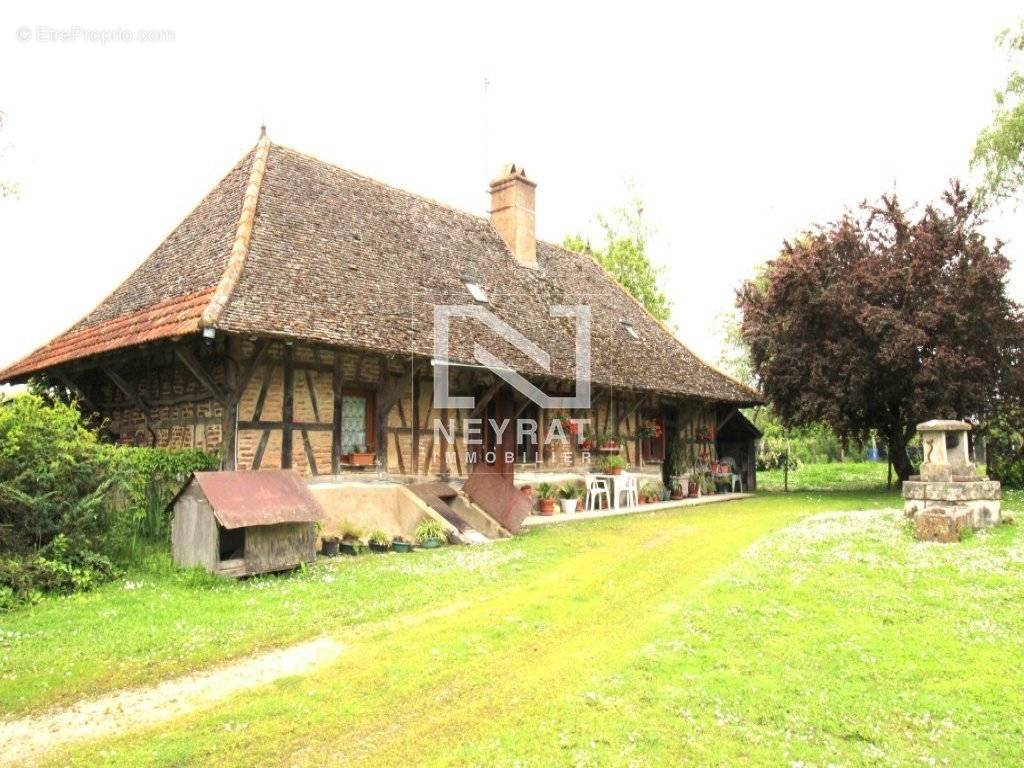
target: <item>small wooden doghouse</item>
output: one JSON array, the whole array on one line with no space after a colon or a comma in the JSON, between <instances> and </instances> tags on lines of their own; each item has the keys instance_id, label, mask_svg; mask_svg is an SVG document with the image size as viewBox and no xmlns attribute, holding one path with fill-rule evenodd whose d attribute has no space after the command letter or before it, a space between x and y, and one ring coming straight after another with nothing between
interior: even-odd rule
<instances>
[{"instance_id":1,"label":"small wooden doghouse","mask_svg":"<svg viewBox=\"0 0 1024 768\"><path fill-rule=\"evenodd\" d=\"M323 517L322 509L299 474L292 470L251 472L196 472L172 502L172 555L175 564L181 567L201 566L214 574L237 577L289 569L315 559L315 523Z\"/></svg>"}]
</instances>

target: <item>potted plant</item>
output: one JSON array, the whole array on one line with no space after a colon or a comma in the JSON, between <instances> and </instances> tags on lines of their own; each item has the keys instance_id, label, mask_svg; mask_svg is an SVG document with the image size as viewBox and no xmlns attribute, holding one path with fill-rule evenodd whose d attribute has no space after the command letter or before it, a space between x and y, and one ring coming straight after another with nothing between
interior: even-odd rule
<instances>
[{"instance_id":1,"label":"potted plant","mask_svg":"<svg viewBox=\"0 0 1024 768\"><path fill-rule=\"evenodd\" d=\"M551 484L546 482L538 483L536 491L536 497L538 500L538 508L539 514L546 516L550 516L554 514L554 490Z\"/></svg>"},{"instance_id":2,"label":"potted plant","mask_svg":"<svg viewBox=\"0 0 1024 768\"><path fill-rule=\"evenodd\" d=\"M673 477L671 483L671 493L670 498L673 500L680 500L686 497L686 493L682 482L679 477Z\"/></svg>"},{"instance_id":3,"label":"potted plant","mask_svg":"<svg viewBox=\"0 0 1024 768\"><path fill-rule=\"evenodd\" d=\"M357 555L365 553L366 547L362 540L364 533L359 527L346 520L341 523L340 529L341 539L339 547L340 551L349 555Z\"/></svg>"},{"instance_id":4,"label":"potted plant","mask_svg":"<svg viewBox=\"0 0 1024 768\"><path fill-rule=\"evenodd\" d=\"M701 495L714 495L716 492L716 485L713 477L709 475L706 475L701 478L700 485Z\"/></svg>"},{"instance_id":5,"label":"potted plant","mask_svg":"<svg viewBox=\"0 0 1024 768\"><path fill-rule=\"evenodd\" d=\"M653 482L649 482L642 487L640 497L641 495L641 503L657 503L660 499L661 494L659 485Z\"/></svg>"},{"instance_id":6,"label":"potted plant","mask_svg":"<svg viewBox=\"0 0 1024 768\"><path fill-rule=\"evenodd\" d=\"M372 466L375 462L376 455L367 445L363 445L357 447L347 455L347 463L352 466Z\"/></svg>"},{"instance_id":7,"label":"potted plant","mask_svg":"<svg viewBox=\"0 0 1024 768\"><path fill-rule=\"evenodd\" d=\"M340 538L336 536L327 536L322 538L321 543L321 554L328 557L338 556L339 552Z\"/></svg>"},{"instance_id":8,"label":"potted plant","mask_svg":"<svg viewBox=\"0 0 1024 768\"><path fill-rule=\"evenodd\" d=\"M573 483L566 483L558 490L559 502L562 514L571 514L575 512L578 504L580 487Z\"/></svg>"},{"instance_id":9,"label":"potted plant","mask_svg":"<svg viewBox=\"0 0 1024 768\"><path fill-rule=\"evenodd\" d=\"M611 452L619 450L619 438L617 434L613 433L602 433L598 439L598 444L599 450Z\"/></svg>"},{"instance_id":10,"label":"potted plant","mask_svg":"<svg viewBox=\"0 0 1024 768\"><path fill-rule=\"evenodd\" d=\"M583 451L589 451L593 448L594 438L592 430L588 427L584 429L580 443L580 449Z\"/></svg>"},{"instance_id":11,"label":"potted plant","mask_svg":"<svg viewBox=\"0 0 1024 768\"><path fill-rule=\"evenodd\" d=\"M370 549L375 552L382 553L390 550L392 542L391 536L382 530L378 529L371 532L368 541Z\"/></svg>"},{"instance_id":12,"label":"potted plant","mask_svg":"<svg viewBox=\"0 0 1024 768\"><path fill-rule=\"evenodd\" d=\"M391 543L391 547L394 552L407 553L412 551L413 545L410 540L403 536L395 536Z\"/></svg>"},{"instance_id":13,"label":"potted plant","mask_svg":"<svg viewBox=\"0 0 1024 768\"><path fill-rule=\"evenodd\" d=\"M614 475L621 475L622 471L629 465L622 456L616 454L608 457L607 458L604 463L605 468L608 473Z\"/></svg>"},{"instance_id":14,"label":"potted plant","mask_svg":"<svg viewBox=\"0 0 1024 768\"><path fill-rule=\"evenodd\" d=\"M443 524L432 518L425 518L417 524L415 531L415 536L422 548L427 549L437 548L447 542L447 530Z\"/></svg>"}]
</instances>

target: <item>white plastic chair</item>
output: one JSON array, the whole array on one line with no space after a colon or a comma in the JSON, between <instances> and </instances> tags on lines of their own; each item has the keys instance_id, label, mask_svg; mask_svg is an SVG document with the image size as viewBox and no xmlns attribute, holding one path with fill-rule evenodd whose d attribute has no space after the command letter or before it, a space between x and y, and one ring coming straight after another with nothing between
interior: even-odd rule
<instances>
[{"instance_id":1,"label":"white plastic chair","mask_svg":"<svg viewBox=\"0 0 1024 768\"><path fill-rule=\"evenodd\" d=\"M632 473L624 473L624 478L617 487L617 495L626 494L626 507L635 507L639 505L638 497L639 495L639 487L637 475Z\"/></svg>"},{"instance_id":2,"label":"white plastic chair","mask_svg":"<svg viewBox=\"0 0 1024 768\"><path fill-rule=\"evenodd\" d=\"M736 461L731 457L724 457L721 462L727 464L730 470L730 474L728 475L730 483L730 492L737 493L737 487L740 488L738 492L743 493L743 483L741 475L737 471Z\"/></svg>"},{"instance_id":3,"label":"white plastic chair","mask_svg":"<svg viewBox=\"0 0 1024 768\"><path fill-rule=\"evenodd\" d=\"M602 497L605 501L607 506L611 507L610 494L607 480L589 474L585 476L585 483L587 491L586 497L585 506L588 511L598 508L597 503Z\"/></svg>"}]
</instances>

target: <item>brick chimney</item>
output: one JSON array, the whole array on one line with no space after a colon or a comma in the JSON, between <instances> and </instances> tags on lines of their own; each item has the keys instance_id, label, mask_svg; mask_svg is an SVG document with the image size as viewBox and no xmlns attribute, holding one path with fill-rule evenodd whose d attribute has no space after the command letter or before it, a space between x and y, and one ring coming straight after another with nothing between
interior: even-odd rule
<instances>
[{"instance_id":1,"label":"brick chimney","mask_svg":"<svg viewBox=\"0 0 1024 768\"><path fill-rule=\"evenodd\" d=\"M513 164L505 167L501 177L491 182L490 186L491 202L490 219L491 223L504 240L519 264L532 269L537 269L534 204L536 184L526 178L525 171Z\"/></svg>"}]
</instances>

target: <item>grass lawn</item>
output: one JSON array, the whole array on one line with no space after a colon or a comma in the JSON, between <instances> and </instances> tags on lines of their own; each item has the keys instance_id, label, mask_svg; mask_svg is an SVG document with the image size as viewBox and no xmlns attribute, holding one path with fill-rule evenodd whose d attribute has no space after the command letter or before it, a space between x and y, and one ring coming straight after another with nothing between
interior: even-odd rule
<instances>
[{"instance_id":1,"label":"grass lawn","mask_svg":"<svg viewBox=\"0 0 1024 768\"><path fill-rule=\"evenodd\" d=\"M338 661L313 676L288 678L161 728L85 745L53 757L55 764L182 765L434 764L438 765L903 764L1017 764L1024 753L1024 614L1024 539L1015 525L951 546L913 543L893 507L899 496L878 490L762 496L746 501L546 528L491 546L337 561L299 574L227 584L158 567L86 596L44 603L0 618L0 704L6 712L23 712L126 685L146 682L260 649L326 633L346 645Z\"/></svg>"},{"instance_id":2,"label":"grass lawn","mask_svg":"<svg viewBox=\"0 0 1024 768\"><path fill-rule=\"evenodd\" d=\"M886 486L887 476L887 464L883 462L837 462L835 463L807 464L796 470L789 470L789 491L851 490L880 488ZM771 492L783 491L784 486L784 474L782 470L758 471L758 489ZM894 473L893 480L897 481Z\"/></svg>"}]
</instances>

